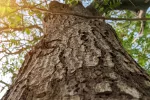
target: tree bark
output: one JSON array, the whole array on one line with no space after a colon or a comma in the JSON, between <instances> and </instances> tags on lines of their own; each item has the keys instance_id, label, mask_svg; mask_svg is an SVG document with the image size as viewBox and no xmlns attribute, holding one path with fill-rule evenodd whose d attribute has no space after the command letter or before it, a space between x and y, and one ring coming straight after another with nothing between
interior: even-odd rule
<instances>
[{"instance_id":1,"label":"tree bark","mask_svg":"<svg viewBox=\"0 0 150 100\"><path fill-rule=\"evenodd\" d=\"M30 52L26 54L24 62L14 83L13 84L2 99L3 100L150 100L150 78L147 74L130 56L124 49L119 41L115 31L110 25L106 24L103 20L94 18L89 18L87 17L93 15L80 4L75 6L70 7L67 5L63 4L53 1L50 5L49 11L54 13L53 14L47 13L44 19L44 30L45 34L43 38Z\"/></svg>"}]
</instances>

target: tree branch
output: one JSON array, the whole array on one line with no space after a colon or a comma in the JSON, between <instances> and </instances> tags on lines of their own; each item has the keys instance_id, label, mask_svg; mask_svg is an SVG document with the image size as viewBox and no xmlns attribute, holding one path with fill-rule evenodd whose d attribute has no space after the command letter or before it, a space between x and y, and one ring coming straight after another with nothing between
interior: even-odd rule
<instances>
[{"instance_id":1,"label":"tree branch","mask_svg":"<svg viewBox=\"0 0 150 100\"><path fill-rule=\"evenodd\" d=\"M10 30L17 31L21 31L27 29L25 28L33 29L31 28L36 28L40 30L42 33L43 31L43 29L37 25L30 25L32 26L19 27L13 27L15 28L11 27L2 27L0 28L0 32L4 32Z\"/></svg>"},{"instance_id":2,"label":"tree branch","mask_svg":"<svg viewBox=\"0 0 150 100\"><path fill-rule=\"evenodd\" d=\"M7 83L1 80L0 79L0 83L1 83L8 87L11 85Z\"/></svg>"},{"instance_id":3,"label":"tree branch","mask_svg":"<svg viewBox=\"0 0 150 100\"><path fill-rule=\"evenodd\" d=\"M110 18L99 16L86 16L77 14L64 12L60 12L54 13L46 9L39 8L35 8L31 7L30 10L38 10L42 12L49 13L53 15L72 15L82 17L89 19L95 19L96 18L106 20L120 20L133 21L143 21L150 20L150 18L114 18L110 17Z\"/></svg>"}]
</instances>

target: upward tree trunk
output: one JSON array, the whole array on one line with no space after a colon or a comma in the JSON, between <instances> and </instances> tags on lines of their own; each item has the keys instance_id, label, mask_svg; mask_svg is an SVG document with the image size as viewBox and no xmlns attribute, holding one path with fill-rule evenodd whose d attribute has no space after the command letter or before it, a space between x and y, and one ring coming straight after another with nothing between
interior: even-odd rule
<instances>
[{"instance_id":1,"label":"upward tree trunk","mask_svg":"<svg viewBox=\"0 0 150 100\"><path fill-rule=\"evenodd\" d=\"M93 18L84 17L82 15L91 16L91 13L85 9L82 5L78 5L74 7L70 7L66 5L58 3L55 1L50 4L50 11L56 14L47 14L44 20L44 25L45 35L43 39L25 56L25 60L14 83L10 88L5 95L2 100L150 100L150 78L145 72L127 53L123 48L120 43L117 37L115 32L110 25L99 19ZM64 12L64 14L61 13Z\"/></svg>"}]
</instances>

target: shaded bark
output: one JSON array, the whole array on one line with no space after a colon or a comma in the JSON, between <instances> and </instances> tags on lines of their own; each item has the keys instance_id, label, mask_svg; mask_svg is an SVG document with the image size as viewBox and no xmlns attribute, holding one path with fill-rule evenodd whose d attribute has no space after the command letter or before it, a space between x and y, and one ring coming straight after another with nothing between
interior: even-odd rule
<instances>
[{"instance_id":1,"label":"shaded bark","mask_svg":"<svg viewBox=\"0 0 150 100\"><path fill-rule=\"evenodd\" d=\"M115 32L111 26L107 24L102 20L98 19L92 19L79 16L75 15L76 14L91 16L92 14L88 11L81 5L78 5L74 7L70 7L66 5L55 2L52 2L50 6L50 11L55 13L56 12L64 12L70 13L70 15L66 14L47 14L44 20L44 27L45 35L43 39L25 56L25 60L14 83L10 88L5 95L2 100L150 100L150 77L146 73L127 53L121 45L117 37Z\"/></svg>"}]
</instances>

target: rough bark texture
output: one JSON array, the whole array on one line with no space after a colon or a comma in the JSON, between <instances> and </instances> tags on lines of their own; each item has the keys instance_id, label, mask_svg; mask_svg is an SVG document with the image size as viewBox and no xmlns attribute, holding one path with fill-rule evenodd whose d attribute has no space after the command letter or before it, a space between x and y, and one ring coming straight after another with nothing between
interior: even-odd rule
<instances>
[{"instance_id":1,"label":"rough bark texture","mask_svg":"<svg viewBox=\"0 0 150 100\"><path fill-rule=\"evenodd\" d=\"M118 40L115 32L110 25L99 19L92 19L75 15L73 14L90 15L92 14L80 5L74 7L70 7L66 5L54 2L52 2L50 6L50 11L55 12L65 12L72 13L72 15L64 14L48 14L44 20L45 35L43 39L25 56L25 60L14 83L10 88L5 95L2 100L150 100L150 78L145 72L127 53L123 48Z\"/></svg>"}]
</instances>

